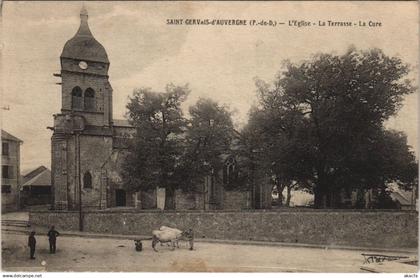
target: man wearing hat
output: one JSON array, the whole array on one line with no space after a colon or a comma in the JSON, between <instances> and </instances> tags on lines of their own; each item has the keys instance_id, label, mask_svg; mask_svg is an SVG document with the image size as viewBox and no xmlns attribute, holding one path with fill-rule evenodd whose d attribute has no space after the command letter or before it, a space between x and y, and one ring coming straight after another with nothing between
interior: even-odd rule
<instances>
[{"instance_id":1,"label":"man wearing hat","mask_svg":"<svg viewBox=\"0 0 420 278\"><path fill-rule=\"evenodd\" d=\"M32 231L29 236L28 241L28 245L30 249L30 259L35 259L34 255L35 251L36 243L35 235L35 231Z\"/></svg>"},{"instance_id":2,"label":"man wearing hat","mask_svg":"<svg viewBox=\"0 0 420 278\"><path fill-rule=\"evenodd\" d=\"M59 232L56 231L54 225L50 227L50 229L47 235L48 235L50 248L50 253L55 253L56 251L56 239L59 235Z\"/></svg>"}]
</instances>

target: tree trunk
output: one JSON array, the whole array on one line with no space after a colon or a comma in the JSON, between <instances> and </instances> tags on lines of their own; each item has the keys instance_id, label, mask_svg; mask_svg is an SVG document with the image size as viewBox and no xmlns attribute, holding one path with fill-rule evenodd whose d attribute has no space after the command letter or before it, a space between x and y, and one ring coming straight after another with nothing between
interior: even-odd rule
<instances>
[{"instance_id":1,"label":"tree trunk","mask_svg":"<svg viewBox=\"0 0 420 278\"><path fill-rule=\"evenodd\" d=\"M282 185L277 185L278 197L278 206L283 206L283 196L284 186Z\"/></svg>"},{"instance_id":2,"label":"tree trunk","mask_svg":"<svg viewBox=\"0 0 420 278\"><path fill-rule=\"evenodd\" d=\"M318 184L316 184L313 189L314 195L314 208L321 208L322 204L322 194Z\"/></svg>"},{"instance_id":3,"label":"tree trunk","mask_svg":"<svg viewBox=\"0 0 420 278\"><path fill-rule=\"evenodd\" d=\"M166 188L165 193L165 205L164 209L167 210L175 210L175 190L172 188Z\"/></svg>"},{"instance_id":4,"label":"tree trunk","mask_svg":"<svg viewBox=\"0 0 420 278\"><path fill-rule=\"evenodd\" d=\"M331 193L328 187L329 185L329 181L326 174L322 171L323 167L322 167L317 171L318 175L318 179L314 188L314 207L317 208L327 208L330 204L331 206Z\"/></svg>"},{"instance_id":5,"label":"tree trunk","mask_svg":"<svg viewBox=\"0 0 420 278\"><path fill-rule=\"evenodd\" d=\"M286 187L287 189L286 203L284 204L288 207L290 207L291 194L292 184L291 184Z\"/></svg>"},{"instance_id":6,"label":"tree trunk","mask_svg":"<svg viewBox=\"0 0 420 278\"><path fill-rule=\"evenodd\" d=\"M283 196L281 192L279 192L278 195L279 196L278 199L278 206L283 206L283 197L282 199Z\"/></svg>"},{"instance_id":7,"label":"tree trunk","mask_svg":"<svg viewBox=\"0 0 420 278\"><path fill-rule=\"evenodd\" d=\"M318 209L327 207L327 199L328 190L326 190L325 185L320 184L316 184L316 186L314 189L314 208L318 208Z\"/></svg>"}]
</instances>

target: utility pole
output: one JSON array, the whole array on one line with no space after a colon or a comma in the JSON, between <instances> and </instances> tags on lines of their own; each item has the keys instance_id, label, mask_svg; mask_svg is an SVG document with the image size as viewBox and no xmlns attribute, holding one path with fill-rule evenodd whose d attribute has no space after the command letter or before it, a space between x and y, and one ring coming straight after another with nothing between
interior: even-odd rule
<instances>
[{"instance_id":1,"label":"utility pole","mask_svg":"<svg viewBox=\"0 0 420 278\"><path fill-rule=\"evenodd\" d=\"M75 190L77 187L78 193L77 195L75 191L75 200L79 199L78 200L79 220L79 230L83 232L83 216L82 193L81 170L81 161L80 140L80 136L83 132L85 125L83 117L74 114L70 114L68 118L72 120L72 134L74 135L75 149L75 169L74 167L75 175Z\"/></svg>"},{"instance_id":2,"label":"utility pole","mask_svg":"<svg viewBox=\"0 0 420 278\"><path fill-rule=\"evenodd\" d=\"M82 202L82 186L80 170L80 136L80 132L76 131L75 137L76 141L76 168L77 166L76 172L78 187L79 195L78 193L79 205L79 230L83 232L83 221Z\"/></svg>"}]
</instances>

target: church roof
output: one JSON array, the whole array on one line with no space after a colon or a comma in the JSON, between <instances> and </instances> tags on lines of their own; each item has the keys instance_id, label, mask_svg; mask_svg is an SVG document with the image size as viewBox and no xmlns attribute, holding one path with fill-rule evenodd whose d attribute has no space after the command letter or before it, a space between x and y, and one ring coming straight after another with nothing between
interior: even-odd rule
<instances>
[{"instance_id":1,"label":"church roof","mask_svg":"<svg viewBox=\"0 0 420 278\"><path fill-rule=\"evenodd\" d=\"M2 140L6 140L20 142L20 143L24 142L20 139L14 136L2 129L1 132L1 136Z\"/></svg>"},{"instance_id":2,"label":"church roof","mask_svg":"<svg viewBox=\"0 0 420 278\"><path fill-rule=\"evenodd\" d=\"M133 127L129 122L128 120L120 119L113 119L113 125L119 127Z\"/></svg>"},{"instance_id":3,"label":"church roof","mask_svg":"<svg viewBox=\"0 0 420 278\"><path fill-rule=\"evenodd\" d=\"M67 41L62 51L61 58L68 58L82 60L101 62L105 63L109 63L108 57L104 47L94 38L89 28L88 23L88 15L87 10L83 7L80 14L81 21L80 26L77 32L74 37Z\"/></svg>"}]
</instances>

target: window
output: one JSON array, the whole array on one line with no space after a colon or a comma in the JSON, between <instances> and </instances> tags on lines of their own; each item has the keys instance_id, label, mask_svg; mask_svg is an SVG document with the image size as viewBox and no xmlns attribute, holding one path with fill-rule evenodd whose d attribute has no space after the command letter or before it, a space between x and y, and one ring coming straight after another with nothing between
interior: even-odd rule
<instances>
[{"instance_id":1,"label":"window","mask_svg":"<svg viewBox=\"0 0 420 278\"><path fill-rule=\"evenodd\" d=\"M83 177L83 187L86 188L92 188L92 177L90 173L91 172L86 172Z\"/></svg>"},{"instance_id":2,"label":"window","mask_svg":"<svg viewBox=\"0 0 420 278\"><path fill-rule=\"evenodd\" d=\"M2 155L7 156L9 155L9 143L5 142L3 142L2 145Z\"/></svg>"},{"instance_id":3,"label":"window","mask_svg":"<svg viewBox=\"0 0 420 278\"><path fill-rule=\"evenodd\" d=\"M236 160L233 158L235 157L229 157L225 162L225 164L223 170L223 184L227 185L228 184L232 184L235 180L237 176L238 173L236 168Z\"/></svg>"},{"instance_id":4,"label":"window","mask_svg":"<svg viewBox=\"0 0 420 278\"><path fill-rule=\"evenodd\" d=\"M83 109L83 105L82 90L80 87L77 86L73 88L72 93L72 109L79 109L79 110Z\"/></svg>"},{"instance_id":5,"label":"window","mask_svg":"<svg viewBox=\"0 0 420 278\"><path fill-rule=\"evenodd\" d=\"M9 179L13 178L14 177L13 172L13 167L8 165L3 165L2 168L2 178Z\"/></svg>"},{"instance_id":6,"label":"window","mask_svg":"<svg viewBox=\"0 0 420 278\"><path fill-rule=\"evenodd\" d=\"M11 185L2 185L1 188L1 192L4 193L11 193Z\"/></svg>"},{"instance_id":7,"label":"window","mask_svg":"<svg viewBox=\"0 0 420 278\"><path fill-rule=\"evenodd\" d=\"M84 95L84 106L85 110L94 111L95 109L95 93L93 89L91 88L87 88Z\"/></svg>"}]
</instances>

